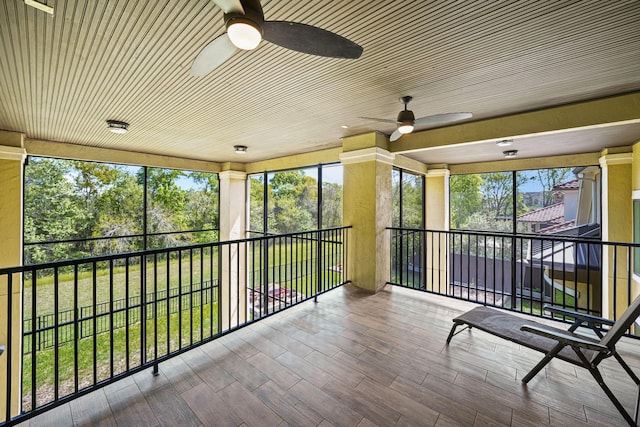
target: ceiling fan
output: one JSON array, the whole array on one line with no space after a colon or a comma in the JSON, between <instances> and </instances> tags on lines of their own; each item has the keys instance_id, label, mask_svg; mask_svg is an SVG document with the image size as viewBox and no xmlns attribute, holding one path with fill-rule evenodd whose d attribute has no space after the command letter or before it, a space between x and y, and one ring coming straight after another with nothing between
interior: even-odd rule
<instances>
[{"instance_id":1,"label":"ceiling fan","mask_svg":"<svg viewBox=\"0 0 640 427\"><path fill-rule=\"evenodd\" d=\"M408 103L413 99L412 96L404 96L400 98L400 102L404 104L404 110L400 111L396 120L364 117L359 118L388 123L394 123L398 125L397 129L390 135L390 141L396 141L404 134L411 133L415 127L440 124L467 119L472 117L472 113L468 112L448 113L432 115L415 119L413 111L407 109Z\"/></svg>"},{"instance_id":2,"label":"ceiling fan","mask_svg":"<svg viewBox=\"0 0 640 427\"><path fill-rule=\"evenodd\" d=\"M326 30L305 24L286 21L265 21L261 5L259 0L211 0L223 11L227 32L219 36L205 46L196 57L191 68L191 75L196 76L202 76L207 74L230 58L238 49L251 50L257 47L263 37L270 42L289 49L308 54L328 57L352 59L360 58L363 48L350 40Z\"/></svg>"}]
</instances>

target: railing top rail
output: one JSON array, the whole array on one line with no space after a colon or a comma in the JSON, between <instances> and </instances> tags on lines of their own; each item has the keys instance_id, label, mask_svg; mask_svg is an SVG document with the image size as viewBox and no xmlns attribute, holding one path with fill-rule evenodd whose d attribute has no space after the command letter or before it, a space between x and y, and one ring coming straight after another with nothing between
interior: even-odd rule
<instances>
[{"instance_id":1,"label":"railing top rail","mask_svg":"<svg viewBox=\"0 0 640 427\"><path fill-rule=\"evenodd\" d=\"M334 227L290 233L265 236L261 236L242 239L203 243L199 244L147 250L127 252L117 254L89 257L71 260L60 261L22 266L17 266L5 268L0 268L0 276L39 270L102 262L113 260L128 259L158 254L165 254L204 248L209 248L260 241L266 241L278 238L296 237L310 235L316 233L353 228L349 226Z\"/></svg>"},{"instance_id":2,"label":"railing top rail","mask_svg":"<svg viewBox=\"0 0 640 427\"><path fill-rule=\"evenodd\" d=\"M596 244L635 248L640 248L640 243L624 242L606 241L596 238L573 236L554 235L526 233L518 233L516 234L505 232L479 231L454 229L456 230L445 230L429 229L411 228L387 227L388 230L396 231L415 232L425 232L445 234L467 235L474 236L486 236L510 238L560 242L565 241L573 243Z\"/></svg>"}]
</instances>

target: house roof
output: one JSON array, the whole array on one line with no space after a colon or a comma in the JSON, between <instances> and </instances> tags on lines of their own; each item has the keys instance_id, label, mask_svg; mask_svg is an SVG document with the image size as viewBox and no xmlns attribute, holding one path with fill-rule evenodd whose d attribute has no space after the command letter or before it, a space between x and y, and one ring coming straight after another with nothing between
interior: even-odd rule
<instances>
[{"instance_id":1,"label":"house roof","mask_svg":"<svg viewBox=\"0 0 640 427\"><path fill-rule=\"evenodd\" d=\"M560 202L555 204L540 208L517 217L518 222L544 223L552 222L556 223L560 223L564 221L564 203Z\"/></svg>"},{"instance_id":2,"label":"house roof","mask_svg":"<svg viewBox=\"0 0 640 427\"><path fill-rule=\"evenodd\" d=\"M599 152L602 148L629 145L640 136L640 113L637 108L611 108L606 106L629 95L640 97L640 73L638 25L640 12L637 2L544 2L521 0L513 2L393 1L383 0L341 1L262 1L265 19L293 21L328 29L361 45L365 51L357 61L305 55L264 41L254 51L239 51L205 77L192 77L188 70L202 48L226 31L222 10L211 0L143 0L127 2L72 0L49 2L55 9L53 17L18 1L3 2L0 17L0 100L0 129L24 133L29 141L36 141L41 151L53 142L221 162L252 162L342 146L341 138L377 131L389 135L394 129L402 95L415 97L408 107L419 117L451 112L473 112L473 119L457 124L450 141L428 131L411 134L390 145L390 150L429 164L450 164L502 160L502 149L494 144L501 138L512 138L519 158ZM107 132L106 119L128 121L130 132L122 136ZM579 103L600 98L606 105L590 109ZM250 147L245 155L234 154L234 144ZM496 125L485 125L484 119L496 119ZM388 122L371 121L362 117L382 118ZM598 111L596 115L584 114L584 109ZM546 117L543 109L557 107Z\"/></svg>"},{"instance_id":3,"label":"house roof","mask_svg":"<svg viewBox=\"0 0 640 427\"><path fill-rule=\"evenodd\" d=\"M575 220L570 220L568 221L560 222L550 226L543 228L539 230L538 231L539 234L550 234L565 230L572 228L575 224Z\"/></svg>"},{"instance_id":4,"label":"house roof","mask_svg":"<svg viewBox=\"0 0 640 427\"><path fill-rule=\"evenodd\" d=\"M577 179L573 179L575 180L568 181L557 185L552 188L557 191L560 190L578 190L579 188L579 180Z\"/></svg>"}]
</instances>

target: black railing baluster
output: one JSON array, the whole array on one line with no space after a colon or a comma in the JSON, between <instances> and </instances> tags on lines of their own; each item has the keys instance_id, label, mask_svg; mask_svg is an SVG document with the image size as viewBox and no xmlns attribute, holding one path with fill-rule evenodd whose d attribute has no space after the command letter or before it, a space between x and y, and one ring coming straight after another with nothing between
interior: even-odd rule
<instances>
[{"instance_id":1,"label":"black railing baluster","mask_svg":"<svg viewBox=\"0 0 640 427\"><path fill-rule=\"evenodd\" d=\"M199 295L200 297L200 312L199 310L200 318L200 331L199 340L204 340L204 322L205 300L205 295L206 291L204 288L205 281L204 272L204 249L205 248L201 247L199 253L200 277Z\"/></svg>"},{"instance_id":2,"label":"black railing baluster","mask_svg":"<svg viewBox=\"0 0 640 427\"><path fill-rule=\"evenodd\" d=\"M128 372L130 368L130 315L131 310L130 301L130 271L129 267L130 261L129 257L125 257L125 296L126 300L125 305L126 310L125 313L125 368Z\"/></svg>"},{"instance_id":3,"label":"black railing baluster","mask_svg":"<svg viewBox=\"0 0 640 427\"><path fill-rule=\"evenodd\" d=\"M93 384L97 383L97 325L97 314L96 316L97 308L97 263L94 261L92 264L92 273L93 277L92 288L92 315L91 319L92 323L92 331L91 335L92 339L92 346L93 356L92 360L93 366Z\"/></svg>"},{"instance_id":4,"label":"black railing baluster","mask_svg":"<svg viewBox=\"0 0 640 427\"><path fill-rule=\"evenodd\" d=\"M157 310L158 298L158 281L157 258L157 253L153 253L153 269L154 273L153 286L153 313L154 335L154 356L153 360L154 362L152 370L153 375L159 375L159 367L157 362L158 358L158 314Z\"/></svg>"},{"instance_id":5,"label":"black railing baluster","mask_svg":"<svg viewBox=\"0 0 640 427\"><path fill-rule=\"evenodd\" d=\"M58 344L59 336L59 317L58 319L59 311L59 270L57 266L54 269L54 400L58 400L59 396L59 348Z\"/></svg>"},{"instance_id":6,"label":"black railing baluster","mask_svg":"<svg viewBox=\"0 0 640 427\"><path fill-rule=\"evenodd\" d=\"M142 365L146 364L147 360L146 344L147 342L147 301L146 278L146 272L147 264L145 255L140 255L140 271L141 275L140 280L141 280L140 287L140 323L141 327L140 348L141 353L140 358Z\"/></svg>"},{"instance_id":7,"label":"black railing baluster","mask_svg":"<svg viewBox=\"0 0 640 427\"><path fill-rule=\"evenodd\" d=\"M36 365L38 350L36 340L40 327L36 328L37 311L36 307L37 295L37 270L31 270L32 287L31 294L31 314L32 318L31 339L31 410L34 410L37 406L36 402L37 378L37 363ZM11 322L11 311L8 311L9 318L9 322ZM7 358L8 363L10 363L11 358L10 358L8 353ZM11 373L11 370L7 368L7 373ZM9 327L9 331L13 330ZM7 375L7 379L11 376ZM11 400L7 399L7 403ZM7 396L11 396L8 393Z\"/></svg>"},{"instance_id":8,"label":"black railing baluster","mask_svg":"<svg viewBox=\"0 0 640 427\"><path fill-rule=\"evenodd\" d=\"M182 289L182 250L177 250L178 266L178 286L177 290L178 298L178 350L182 349L183 345L182 340L183 340L182 335L183 332L182 317L183 312L182 307L183 294Z\"/></svg>"},{"instance_id":9,"label":"black railing baluster","mask_svg":"<svg viewBox=\"0 0 640 427\"><path fill-rule=\"evenodd\" d=\"M12 419L11 409L13 402L13 395L12 391L13 383L12 378L14 374L12 363L14 349L13 342L13 299L14 295L13 290L13 274L7 274L7 319L6 323L7 331L7 342L5 346L6 374L6 389L5 420L8 421ZM32 382L32 394L35 392Z\"/></svg>"},{"instance_id":10,"label":"black railing baluster","mask_svg":"<svg viewBox=\"0 0 640 427\"><path fill-rule=\"evenodd\" d=\"M109 268L109 333L109 337L110 373L110 378L114 376L114 338L113 333L114 329L113 318L113 313L114 309L113 304L113 285L113 260L111 259L108 264Z\"/></svg>"},{"instance_id":11,"label":"black railing baluster","mask_svg":"<svg viewBox=\"0 0 640 427\"><path fill-rule=\"evenodd\" d=\"M73 342L74 350L73 348L74 380L74 393L78 393L79 383L79 378L78 371L79 365L78 354L79 334L78 336L79 328L78 320L79 311L78 306L80 305L78 299L78 265L76 264L73 269L73 338Z\"/></svg>"},{"instance_id":12,"label":"black railing baluster","mask_svg":"<svg viewBox=\"0 0 640 427\"><path fill-rule=\"evenodd\" d=\"M193 294L193 249L189 249L189 307L194 307ZM189 317L189 345L193 345L193 310L190 310Z\"/></svg>"},{"instance_id":13,"label":"black railing baluster","mask_svg":"<svg viewBox=\"0 0 640 427\"><path fill-rule=\"evenodd\" d=\"M236 268L235 283L236 281L236 310L235 308L236 316L236 326L241 325L240 318L240 306L241 308L240 301L241 292L240 287L241 287L240 274L240 247L238 242L234 244L235 249L234 253L236 254L235 260Z\"/></svg>"}]
</instances>

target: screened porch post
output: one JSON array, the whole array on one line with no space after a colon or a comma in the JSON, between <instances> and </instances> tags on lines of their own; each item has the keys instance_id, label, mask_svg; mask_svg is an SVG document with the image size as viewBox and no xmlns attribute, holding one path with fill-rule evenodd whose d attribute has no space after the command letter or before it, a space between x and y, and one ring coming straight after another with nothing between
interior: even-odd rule
<instances>
[{"instance_id":1,"label":"screened porch post","mask_svg":"<svg viewBox=\"0 0 640 427\"><path fill-rule=\"evenodd\" d=\"M2 237L0 247L0 268L17 266L22 264L22 193L23 166L26 156L26 152L23 147L23 135L19 133L0 131L0 182L2 186L0 193L0 228ZM11 416L17 415L20 409L21 393L20 388L22 317L22 284L21 275L17 274L13 276L10 296L7 275L0 280L0 344L6 349L0 357L0 421L5 420L7 412L7 378L11 378L10 395L11 406L10 410ZM9 344L8 316L11 312L11 341Z\"/></svg>"},{"instance_id":2,"label":"screened porch post","mask_svg":"<svg viewBox=\"0 0 640 427\"><path fill-rule=\"evenodd\" d=\"M246 245L226 245L221 258L221 275L219 307L221 314L222 323L221 328L225 330L247 321L246 270ZM219 173L220 197L220 216L219 231L220 241L236 240L245 238L246 226L247 203L246 190L247 175L245 171L231 169L232 164L224 164L222 172Z\"/></svg>"},{"instance_id":3,"label":"screened porch post","mask_svg":"<svg viewBox=\"0 0 640 427\"><path fill-rule=\"evenodd\" d=\"M392 165L394 157L388 150L388 138L378 132L343 138L343 152L340 156L343 167L343 224L353 226L349 241L348 269L354 285L372 292L376 292L383 288L390 277L390 233L386 228L392 225Z\"/></svg>"}]
</instances>

